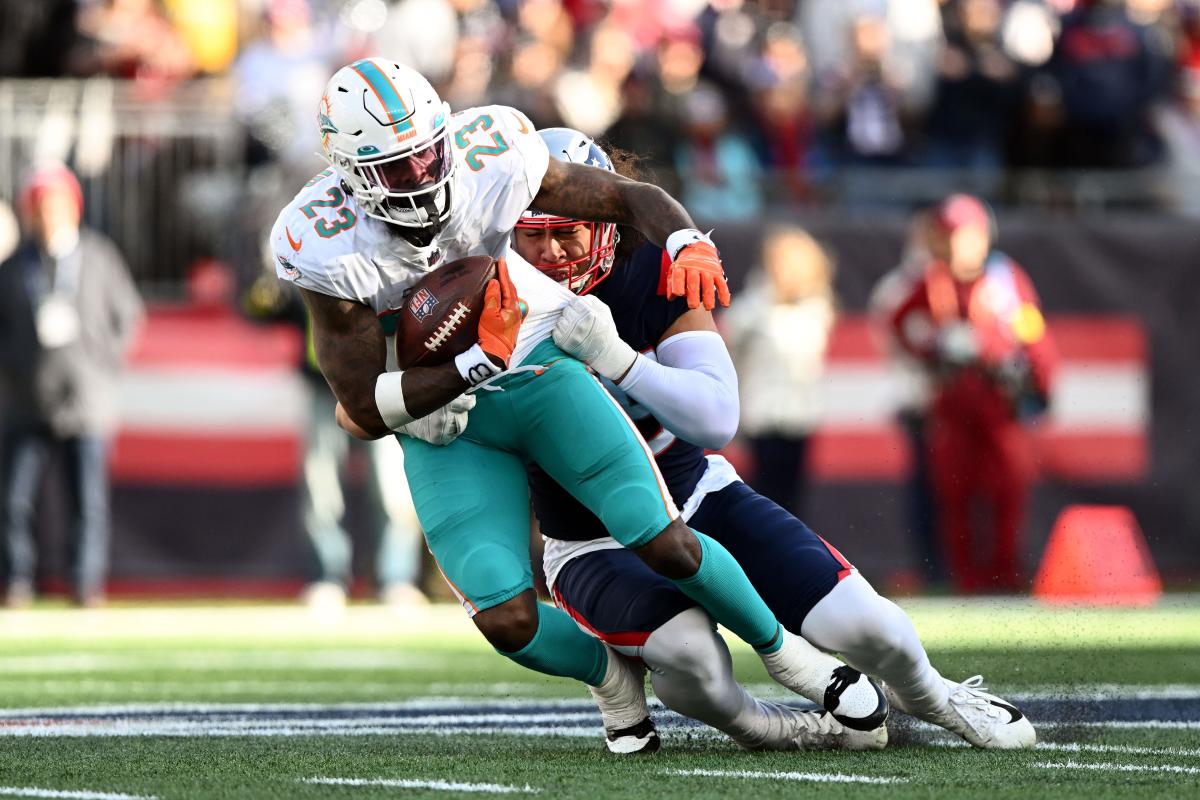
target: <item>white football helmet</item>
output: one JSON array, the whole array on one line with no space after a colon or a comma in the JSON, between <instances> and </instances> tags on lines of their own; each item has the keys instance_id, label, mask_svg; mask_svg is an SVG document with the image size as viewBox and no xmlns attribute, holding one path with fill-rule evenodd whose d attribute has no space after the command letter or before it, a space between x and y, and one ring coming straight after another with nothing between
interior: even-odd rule
<instances>
[{"instance_id":1,"label":"white football helmet","mask_svg":"<svg viewBox=\"0 0 1200 800\"><path fill-rule=\"evenodd\" d=\"M448 136L449 108L424 77L411 68L381 57L361 59L339 69L331 78L320 101L317 118L324 152L362 210L368 215L404 228L409 236L431 239L450 215L454 160Z\"/></svg>"},{"instance_id":2,"label":"white football helmet","mask_svg":"<svg viewBox=\"0 0 1200 800\"><path fill-rule=\"evenodd\" d=\"M537 229L571 227L582 225L589 226L591 231L591 246L582 257L559 264L534 264L539 270L577 294L585 294L610 274L614 261L616 245L620 240L614 223L600 223L566 218L528 209L522 215L516 227ZM611 172L615 171L612 161L598 144L580 131L563 127L540 129L539 134L547 146L551 157L561 161L592 166Z\"/></svg>"}]
</instances>

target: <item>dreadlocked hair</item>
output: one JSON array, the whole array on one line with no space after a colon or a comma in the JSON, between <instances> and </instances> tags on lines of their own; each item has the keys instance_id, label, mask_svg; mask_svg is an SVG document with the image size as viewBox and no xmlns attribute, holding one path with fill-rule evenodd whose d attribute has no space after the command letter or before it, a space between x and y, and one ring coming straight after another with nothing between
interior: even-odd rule
<instances>
[{"instance_id":1,"label":"dreadlocked hair","mask_svg":"<svg viewBox=\"0 0 1200 800\"><path fill-rule=\"evenodd\" d=\"M621 176L636 181L644 181L644 173L641 167L642 157L630 151L617 147L606 141L598 142L601 148L608 156L612 162L616 173ZM615 252L616 262L627 260L646 240L643 234L635 228L622 225L617 227L619 239Z\"/></svg>"}]
</instances>

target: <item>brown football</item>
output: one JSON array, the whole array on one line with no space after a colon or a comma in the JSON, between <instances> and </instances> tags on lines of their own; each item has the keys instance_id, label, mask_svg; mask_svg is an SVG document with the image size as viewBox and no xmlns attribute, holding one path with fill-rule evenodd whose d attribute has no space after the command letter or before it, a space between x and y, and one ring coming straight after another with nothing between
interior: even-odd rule
<instances>
[{"instance_id":1,"label":"brown football","mask_svg":"<svg viewBox=\"0 0 1200 800\"><path fill-rule=\"evenodd\" d=\"M487 284L496 275L495 262L490 256L471 256L442 265L413 285L398 312L395 347L399 368L406 369L417 366L436 366L447 362L478 342L478 325Z\"/></svg>"}]
</instances>

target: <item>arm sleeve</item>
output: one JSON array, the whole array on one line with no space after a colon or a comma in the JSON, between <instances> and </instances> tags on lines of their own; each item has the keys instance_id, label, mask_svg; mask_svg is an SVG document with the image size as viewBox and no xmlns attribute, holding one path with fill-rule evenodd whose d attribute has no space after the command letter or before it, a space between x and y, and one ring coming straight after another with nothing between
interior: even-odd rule
<instances>
[{"instance_id":1,"label":"arm sleeve","mask_svg":"<svg viewBox=\"0 0 1200 800\"><path fill-rule=\"evenodd\" d=\"M684 440L709 449L718 449L727 445L736 432L740 412L736 371L720 335L710 331L688 331L671 337L659 344L656 350L658 362L640 354L619 387L652 412L663 426Z\"/></svg>"}]
</instances>

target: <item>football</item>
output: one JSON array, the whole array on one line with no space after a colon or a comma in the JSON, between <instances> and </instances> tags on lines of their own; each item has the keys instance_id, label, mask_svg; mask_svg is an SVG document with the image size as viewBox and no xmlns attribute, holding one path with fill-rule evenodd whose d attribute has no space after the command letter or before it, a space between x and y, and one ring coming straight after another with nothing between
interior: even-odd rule
<instances>
[{"instance_id":1,"label":"football","mask_svg":"<svg viewBox=\"0 0 1200 800\"><path fill-rule=\"evenodd\" d=\"M476 343L478 325L487 284L496 275L495 260L488 256L471 256L445 264L424 277L412 287L397 315L397 322L395 346L398 365L402 370L418 366L436 366L447 362Z\"/></svg>"}]
</instances>

